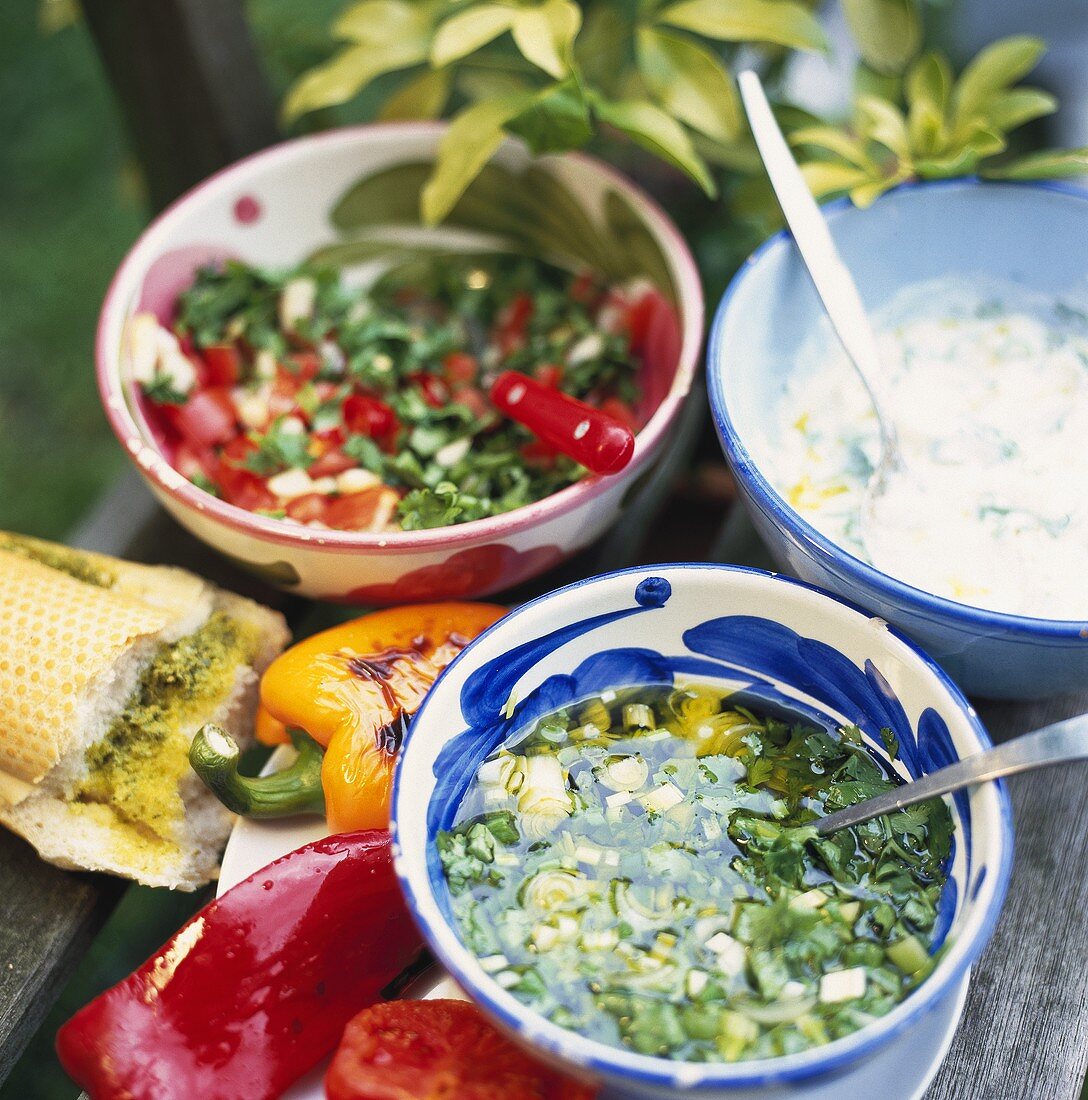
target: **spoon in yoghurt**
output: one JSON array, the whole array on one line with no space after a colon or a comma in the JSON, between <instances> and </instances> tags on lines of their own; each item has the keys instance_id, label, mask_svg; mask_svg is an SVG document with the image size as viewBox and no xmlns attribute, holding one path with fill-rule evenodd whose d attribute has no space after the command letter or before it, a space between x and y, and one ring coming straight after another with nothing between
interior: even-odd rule
<instances>
[{"instance_id":1,"label":"spoon in yoghurt","mask_svg":"<svg viewBox=\"0 0 1088 1100\"><path fill-rule=\"evenodd\" d=\"M879 460L867 483L862 514L871 514L874 500L884 493L890 475L903 469L904 465L895 424L888 412L887 382L874 332L852 276L840 256L821 211L774 116L758 74L747 69L738 75L739 90L755 142L784 216L835 333L868 394L878 423L881 450Z\"/></svg>"}]
</instances>

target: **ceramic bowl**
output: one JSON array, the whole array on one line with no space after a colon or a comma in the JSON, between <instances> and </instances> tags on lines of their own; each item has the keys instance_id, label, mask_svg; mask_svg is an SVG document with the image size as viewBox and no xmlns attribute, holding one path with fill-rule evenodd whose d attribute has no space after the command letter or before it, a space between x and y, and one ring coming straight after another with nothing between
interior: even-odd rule
<instances>
[{"instance_id":1,"label":"ceramic bowl","mask_svg":"<svg viewBox=\"0 0 1088 1100\"><path fill-rule=\"evenodd\" d=\"M978 609L917 589L877 570L827 539L790 507L762 471L760 461L774 445L772 408L797 360L797 352L824 317L792 237L782 233L770 240L749 259L726 292L715 317L708 353L708 385L713 415L722 445L755 526L778 563L801 578L856 601L906 631L948 670L967 692L994 698L1038 698L1080 688L1088 681L1088 622L1038 619ZM1051 185L988 183L967 180L915 185L896 189L863 211L844 201L825 207L832 234L870 312L879 308L903 288L930 279L958 276L1008 279L1034 291L1057 296L1086 285L1083 253L1070 242L1088 239L1088 192Z\"/></svg>"},{"instance_id":2,"label":"ceramic bowl","mask_svg":"<svg viewBox=\"0 0 1088 1100\"><path fill-rule=\"evenodd\" d=\"M235 164L194 189L159 217L138 241L117 272L103 305L95 348L99 386L109 421L128 454L160 501L184 526L235 562L301 595L370 604L484 595L530 579L591 542L618 520L626 501L660 457L693 378L703 331L703 297L692 257L672 223L644 193L602 163L578 154L532 160L518 143L504 145L439 231L419 225L419 194L445 130L441 124L392 124L339 130L285 143ZM122 349L122 331L130 314L147 309L169 322L175 298L201 265L229 257L284 267L312 257L346 268L368 263L399 244L461 246L496 233L522 250L594 266L616 282L647 276L666 294L648 328L642 384L646 420L629 465L617 476L587 478L557 494L504 515L448 528L376 534L316 530L249 513L207 494L182 478L141 414Z\"/></svg>"},{"instance_id":3,"label":"ceramic bowl","mask_svg":"<svg viewBox=\"0 0 1088 1100\"><path fill-rule=\"evenodd\" d=\"M899 773L914 777L989 747L990 741L971 706L935 664L887 624L799 582L740 567L687 564L626 570L581 582L519 607L472 643L438 680L413 722L396 771L392 810L395 865L410 909L434 952L473 999L510 1035L575 1072L605 1081L612 1097L757 1097L767 1091L846 1071L919 1023L954 991L993 931L1005 893L1012 859L1011 813L1004 788L993 784L957 794L950 804L957 828L949 881L941 903L936 940L946 948L930 977L892 1012L847 1037L797 1055L725 1065L678 1063L617 1049L560 1028L526 1007L484 971L453 928L447 887L434 843L437 832L450 826L478 763L544 713L609 688L641 682L670 683L679 672L745 689L841 724L858 724L873 752L887 759L879 729L891 726L900 742Z\"/></svg>"}]
</instances>

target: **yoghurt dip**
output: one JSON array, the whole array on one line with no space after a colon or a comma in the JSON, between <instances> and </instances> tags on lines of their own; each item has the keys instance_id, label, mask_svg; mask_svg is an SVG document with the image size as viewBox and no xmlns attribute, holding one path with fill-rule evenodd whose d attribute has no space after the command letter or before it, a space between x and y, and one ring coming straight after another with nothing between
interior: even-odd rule
<instances>
[{"instance_id":1,"label":"yoghurt dip","mask_svg":"<svg viewBox=\"0 0 1088 1100\"><path fill-rule=\"evenodd\" d=\"M761 464L784 499L826 537L876 568L919 589L977 607L1011 614L1052 619L1088 619L1088 312L1006 283L941 279L909 287L894 297L874 318L885 376L885 404L898 432L904 463L869 509L863 508L866 483L881 454L876 418L863 386L826 326L802 347L799 368L785 387Z\"/></svg>"}]
</instances>

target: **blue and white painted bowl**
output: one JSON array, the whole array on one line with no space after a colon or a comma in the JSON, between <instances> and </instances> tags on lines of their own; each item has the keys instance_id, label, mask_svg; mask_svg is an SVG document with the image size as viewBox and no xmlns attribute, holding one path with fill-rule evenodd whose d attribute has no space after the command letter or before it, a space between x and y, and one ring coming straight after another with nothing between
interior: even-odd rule
<instances>
[{"instance_id":1,"label":"blue and white painted bowl","mask_svg":"<svg viewBox=\"0 0 1088 1100\"><path fill-rule=\"evenodd\" d=\"M1088 681L1088 622L1040 619L981 610L923 591L888 576L830 541L797 513L774 488L753 457L774 447L772 409L797 361L797 353L824 315L791 236L780 232L753 255L735 277L718 307L709 345L707 379L712 411L722 445L754 524L779 565L803 579L863 604L916 639L970 693L993 698L1039 698L1082 688ZM986 183L958 180L900 187L863 211L844 200L824 207L833 236L870 312L877 310L905 286L960 274L1010 280L1038 292L1058 296L1085 283L1084 249L1072 243L1088 241L1088 191L1051 184ZM1071 482L1070 494L1086 490Z\"/></svg>"},{"instance_id":2,"label":"blue and white painted bowl","mask_svg":"<svg viewBox=\"0 0 1088 1100\"><path fill-rule=\"evenodd\" d=\"M939 939L948 948L929 978L892 1012L852 1035L798 1055L726 1065L680 1063L621 1050L563 1029L526 1007L488 975L458 937L434 840L438 831L451 826L468 783L485 757L544 713L612 687L649 682L670 683L677 674L720 681L840 724L858 724L874 752L886 758L879 729L891 726L901 745L900 774L916 776L982 750L991 744L973 709L939 667L886 624L804 584L754 570L718 565L680 564L621 571L568 586L518 608L470 644L438 680L413 722L397 768L392 809L395 865L409 906L432 949L467 993L511 1036L570 1070L606 1082L610 1097L765 1097L770 1089L846 1072L912 1027L954 990L993 930L1004 897L1012 859L1011 811L1003 786L989 785L956 796L952 803L956 829L950 877L941 906Z\"/></svg>"}]
</instances>

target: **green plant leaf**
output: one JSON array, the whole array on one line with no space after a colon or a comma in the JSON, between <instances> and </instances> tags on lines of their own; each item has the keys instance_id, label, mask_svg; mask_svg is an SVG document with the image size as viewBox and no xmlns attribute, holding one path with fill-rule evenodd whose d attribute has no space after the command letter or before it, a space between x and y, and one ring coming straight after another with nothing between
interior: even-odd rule
<instances>
[{"instance_id":1,"label":"green plant leaf","mask_svg":"<svg viewBox=\"0 0 1088 1100\"><path fill-rule=\"evenodd\" d=\"M445 66L474 52L512 28L518 9L501 4L488 3L474 6L456 13L443 21L439 26L432 42L430 55L432 63L435 67Z\"/></svg>"},{"instance_id":2,"label":"green plant leaf","mask_svg":"<svg viewBox=\"0 0 1088 1100\"><path fill-rule=\"evenodd\" d=\"M1038 118L1051 114L1057 110L1057 100L1050 94L1040 89L1032 87L1017 87L998 95L990 102L987 112L987 121L998 130L1008 132Z\"/></svg>"},{"instance_id":3,"label":"green plant leaf","mask_svg":"<svg viewBox=\"0 0 1088 1100\"><path fill-rule=\"evenodd\" d=\"M922 26L917 0L842 0L843 10L853 36L866 63L880 73L894 74L901 73L922 46Z\"/></svg>"},{"instance_id":4,"label":"green plant leaf","mask_svg":"<svg viewBox=\"0 0 1088 1100\"><path fill-rule=\"evenodd\" d=\"M387 73L413 66L426 59L426 48L424 42L407 39L401 42L385 44L380 50L370 46L352 46L342 51L328 62L305 73L289 90L282 109L285 120L289 122L308 112L319 108L338 105L351 99L376 78Z\"/></svg>"},{"instance_id":5,"label":"green plant leaf","mask_svg":"<svg viewBox=\"0 0 1088 1100\"><path fill-rule=\"evenodd\" d=\"M598 117L627 135L637 143L683 171L698 183L709 196L716 196L716 186L705 163L696 151L687 132L674 118L650 102L639 100L611 101L599 100L593 103Z\"/></svg>"},{"instance_id":6,"label":"green plant leaf","mask_svg":"<svg viewBox=\"0 0 1088 1100\"><path fill-rule=\"evenodd\" d=\"M652 94L674 117L710 138L726 143L736 140L742 129L740 105L732 79L717 56L703 46L688 38L673 32L642 26L637 32L637 55L640 74Z\"/></svg>"},{"instance_id":7,"label":"green plant leaf","mask_svg":"<svg viewBox=\"0 0 1088 1100\"><path fill-rule=\"evenodd\" d=\"M335 37L364 45L382 46L409 38L429 38L438 5L434 3L417 2L413 3L406 0L363 0L349 7L333 24L332 32Z\"/></svg>"},{"instance_id":8,"label":"green plant leaf","mask_svg":"<svg viewBox=\"0 0 1088 1100\"><path fill-rule=\"evenodd\" d=\"M908 104L928 103L939 113L943 115L947 109L953 84L953 77L949 63L943 55L933 52L926 52L910 68L906 78L905 91Z\"/></svg>"},{"instance_id":9,"label":"green plant leaf","mask_svg":"<svg viewBox=\"0 0 1088 1100\"><path fill-rule=\"evenodd\" d=\"M873 96L860 96L857 102L859 117L859 127L868 137L889 149L902 161L909 162L911 155L911 147L906 121L899 109L885 99Z\"/></svg>"},{"instance_id":10,"label":"green plant leaf","mask_svg":"<svg viewBox=\"0 0 1088 1100\"><path fill-rule=\"evenodd\" d=\"M627 22L616 17L615 9L611 3L593 3L585 10L582 28L575 41L574 48L575 58L580 70L589 84L611 98L622 98L617 91L619 77L629 65L630 34Z\"/></svg>"},{"instance_id":11,"label":"green plant leaf","mask_svg":"<svg viewBox=\"0 0 1088 1100\"><path fill-rule=\"evenodd\" d=\"M999 93L1022 78L1034 68L1046 48L1041 39L1028 36L1013 36L995 42L982 50L964 69L954 89L955 122L958 128L977 118L985 118L990 101Z\"/></svg>"},{"instance_id":12,"label":"green plant leaf","mask_svg":"<svg viewBox=\"0 0 1088 1100\"><path fill-rule=\"evenodd\" d=\"M592 132L588 108L580 87L576 81L572 79L552 86L537 95L526 109L506 123L505 130L523 139L534 154L558 152L581 147L591 138Z\"/></svg>"},{"instance_id":13,"label":"green plant leaf","mask_svg":"<svg viewBox=\"0 0 1088 1100\"><path fill-rule=\"evenodd\" d=\"M851 189L849 193L851 201L858 207L863 209L869 206L884 193L901 182L907 177L900 175L881 178Z\"/></svg>"},{"instance_id":14,"label":"green plant leaf","mask_svg":"<svg viewBox=\"0 0 1088 1100\"><path fill-rule=\"evenodd\" d=\"M624 196L610 189L605 196L605 218L612 257L614 277L625 280L641 275L647 277L675 304L677 292L669 264L659 244L647 228L644 220Z\"/></svg>"},{"instance_id":15,"label":"green plant leaf","mask_svg":"<svg viewBox=\"0 0 1088 1100\"><path fill-rule=\"evenodd\" d=\"M846 132L831 126L810 126L792 132L788 137L792 146L813 146L836 154L857 167L868 170L872 169L871 160L861 142Z\"/></svg>"},{"instance_id":16,"label":"green plant leaf","mask_svg":"<svg viewBox=\"0 0 1088 1100\"><path fill-rule=\"evenodd\" d=\"M801 170L810 189L817 198L831 194L846 191L872 181L871 173L850 165L834 162L813 161L802 165Z\"/></svg>"},{"instance_id":17,"label":"green plant leaf","mask_svg":"<svg viewBox=\"0 0 1088 1100\"><path fill-rule=\"evenodd\" d=\"M512 26L513 38L521 54L529 61L557 79L561 79L569 72L573 45L581 25L581 9L571 0L546 0L539 7L518 10Z\"/></svg>"},{"instance_id":18,"label":"green plant leaf","mask_svg":"<svg viewBox=\"0 0 1088 1100\"><path fill-rule=\"evenodd\" d=\"M796 49L825 50L829 47L826 37L817 19L802 4L772 0L681 0L666 7L657 14L656 21L718 40L736 42L765 42Z\"/></svg>"},{"instance_id":19,"label":"green plant leaf","mask_svg":"<svg viewBox=\"0 0 1088 1100\"><path fill-rule=\"evenodd\" d=\"M1004 165L985 168L983 174L989 178L1013 180L1030 180L1080 177L1088 175L1088 147L1060 150L1045 150L1027 155Z\"/></svg>"},{"instance_id":20,"label":"green plant leaf","mask_svg":"<svg viewBox=\"0 0 1088 1100\"><path fill-rule=\"evenodd\" d=\"M905 83L905 94L908 107L908 129L913 152L925 156L934 155L944 148L948 139L947 111L953 82L952 72L947 60L942 55L931 52L923 55L910 67Z\"/></svg>"},{"instance_id":21,"label":"green plant leaf","mask_svg":"<svg viewBox=\"0 0 1088 1100\"><path fill-rule=\"evenodd\" d=\"M382 121L394 121L416 119L434 119L441 115L449 98L453 74L447 69L426 69L411 79L385 100L378 117Z\"/></svg>"},{"instance_id":22,"label":"green plant leaf","mask_svg":"<svg viewBox=\"0 0 1088 1100\"><path fill-rule=\"evenodd\" d=\"M424 222L429 225L436 225L448 214L471 181L475 178L502 142L504 125L528 106L529 100L524 96L512 96L498 99L481 101L462 110L452 121L440 144L435 169L422 190L421 209Z\"/></svg>"}]
</instances>

